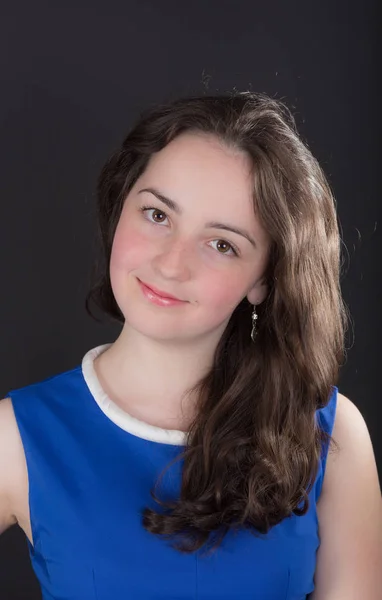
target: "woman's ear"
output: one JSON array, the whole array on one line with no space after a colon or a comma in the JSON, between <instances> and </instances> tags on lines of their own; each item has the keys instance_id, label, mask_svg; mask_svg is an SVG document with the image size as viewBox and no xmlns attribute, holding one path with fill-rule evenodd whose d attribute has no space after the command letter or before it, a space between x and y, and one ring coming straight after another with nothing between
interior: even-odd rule
<instances>
[{"instance_id":1,"label":"woman's ear","mask_svg":"<svg viewBox=\"0 0 382 600\"><path fill-rule=\"evenodd\" d=\"M248 300L251 304L256 305L261 304L265 299L267 295L268 291L268 287L266 282L264 278L257 281L249 291L248 290L247 297Z\"/></svg>"}]
</instances>

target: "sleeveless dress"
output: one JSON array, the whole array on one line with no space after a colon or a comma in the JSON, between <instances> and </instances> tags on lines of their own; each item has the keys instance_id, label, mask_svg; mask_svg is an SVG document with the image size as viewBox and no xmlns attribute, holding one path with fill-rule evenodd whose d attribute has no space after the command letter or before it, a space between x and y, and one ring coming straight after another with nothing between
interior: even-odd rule
<instances>
[{"instance_id":1,"label":"sleeveless dress","mask_svg":"<svg viewBox=\"0 0 382 600\"><path fill-rule=\"evenodd\" d=\"M111 401L102 389L93 366L93 359L112 344L104 344L87 351L79 366L36 383L9 391L25 452L29 479L29 502L33 545L27 540L32 566L40 584L43 600L303 600L313 591L316 553L320 543L316 506L322 487L328 450L322 443L322 455L318 473L311 491L309 511L302 518L293 515L272 528L267 534L258 539L248 530L227 533L221 545L212 555L201 554L202 550L189 554L178 552L160 537L147 532L142 525L140 511L146 506L158 508L149 492L162 470L181 450L187 439L184 432L159 428L133 418ZM180 491L182 459L168 469L158 490L160 498L174 498ZM321 427L332 434L337 401L337 387L333 386L333 392L327 406L315 412Z\"/></svg>"}]
</instances>

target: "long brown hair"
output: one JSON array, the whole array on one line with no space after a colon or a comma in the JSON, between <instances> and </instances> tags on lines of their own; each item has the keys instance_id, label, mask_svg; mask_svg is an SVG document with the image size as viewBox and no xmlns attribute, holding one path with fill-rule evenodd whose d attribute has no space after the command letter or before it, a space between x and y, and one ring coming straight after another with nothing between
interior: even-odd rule
<instances>
[{"instance_id":1,"label":"long brown hair","mask_svg":"<svg viewBox=\"0 0 382 600\"><path fill-rule=\"evenodd\" d=\"M344 339L347 327L348 311L340 291L341 242L334 198L323 171L299 134L292 113L283 102L261 93L237 92L224 95L189 97L154 106L142 113L130 132L102 169L97 183L98 215L102 259L96 266L95 281L86 298L86 308L91 317L90 300L113 319L123 324L124 318L113 295L109 275L109 264L114 233L128 192L145 169L152 154L159 151L183 131L211 133L227 144L245 152L252 158L254 210L271 239L270 259L265 276L269 291L266 299L258 308L258 329L255 345L250 337L252 307L246 298L236 307L216 349L212 369L193 389L198 398L196 416L188 431L187 444L175 460L184 459L180 497L171 502L164 502L151 490L152 496L164 510L143 509L142 525L151 533L173 538L173 547L182 552L193 552L216 537L215 550L229 528L247 527L256 535L263 534L290 514L304 515L309 507L308 495L317 474L323 444L336 443L315 421L315 411L328 403L345 357Z\"/></svg>"}]
</instances>

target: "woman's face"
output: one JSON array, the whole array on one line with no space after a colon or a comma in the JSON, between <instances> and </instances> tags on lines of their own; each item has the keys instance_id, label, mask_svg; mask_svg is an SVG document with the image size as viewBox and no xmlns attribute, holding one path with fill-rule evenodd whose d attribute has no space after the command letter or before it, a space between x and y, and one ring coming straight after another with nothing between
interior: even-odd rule
<instances>
[{"instance_id":1,"label":"woman's face","mask_svg":"<svg viewBox=\"0 0 382 600\"><path fill-rule=\"evenodd\" d=\"M223 332L233 311L246 295L252 304L258 304L264 300L267 290L260 280L266 266L269 250L269 237L254 214L249 158L242 152L230 150L213 136L193 133L184 133L176 138L163 149L152 156L146 169L127 195L114 238L110 263L110 275L113 292L127 324L143 334L157 339L185 341L212 335L218 339ZM174 306L159 306L148 299L142 290L139 280L184 301ZM242 230L252 239L253 243L237 232L228 229ZM156 194L172 200L172 207L158 198ZM143 211L144 206L151 208Z\"/></svg>"}]
</instances>

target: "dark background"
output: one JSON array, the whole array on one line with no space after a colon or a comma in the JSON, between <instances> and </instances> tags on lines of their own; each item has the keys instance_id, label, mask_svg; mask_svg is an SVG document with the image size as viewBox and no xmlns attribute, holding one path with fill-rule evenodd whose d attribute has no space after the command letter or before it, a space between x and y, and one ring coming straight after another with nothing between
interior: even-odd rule
<instances>
[{"instance_id":1,"label":"dark background","mask_svg":"<svg viewBox=\"0 0 382 600\"><path fill-rule=\"evenodd\" d=\"M323 167L336 197L344 242L343 293L354 320L348 336L348 354L338 388L360 408L369 428L381 477L382 462L380 385L378 378L381 365L381 165L381 112L379 40L380 18L379 0L365 0L361 3L328 0L317 2L194 1L188 4L172 0L130 0L123 3L43 3L24 0L2 8L0 18L0 265L1 291L0 398L8 391L75 367L89 348L116 339L116 325L95 323L85 314L84 301L94 254L95 210L95 182L102 164L124 136L141 109L156 102L191 93L252 89L283 99L293 111L303 137ZM4 600L39 599L39 589L30 566L24 534L16 525L0 536L0 595Z\"/></svg>"}]
</instances>

